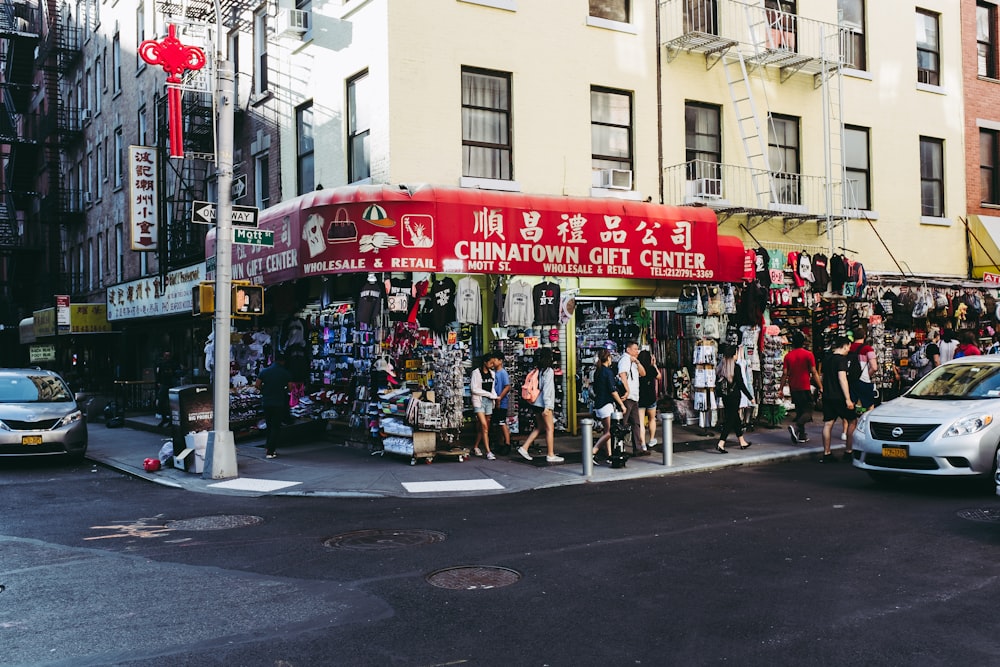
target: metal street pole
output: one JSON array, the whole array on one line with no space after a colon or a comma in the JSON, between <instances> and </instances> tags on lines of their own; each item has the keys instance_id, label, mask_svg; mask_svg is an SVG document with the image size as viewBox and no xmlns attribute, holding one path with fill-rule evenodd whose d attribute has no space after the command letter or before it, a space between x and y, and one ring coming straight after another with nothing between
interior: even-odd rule
<instances>
[{"instance_id":1,"label":"metal street pole","mask_svg":"<svg viewBox=\"0 0 1000 667\"><path fill-rule=\"evenodd\" d=\"M224 58L221 8L219 0L215 0L217 40L217 94L216 101L218 112L216 144L216 156L218 199L216 217L216 271L215 294L214 422L207 446L203 479L225 479L237 476L237 460L234 436L230 428L230 404L229 385L231 316L232 250L231 191L233 176L233 143L235 90L233 64Z\"/></svg>"}]
</instances>

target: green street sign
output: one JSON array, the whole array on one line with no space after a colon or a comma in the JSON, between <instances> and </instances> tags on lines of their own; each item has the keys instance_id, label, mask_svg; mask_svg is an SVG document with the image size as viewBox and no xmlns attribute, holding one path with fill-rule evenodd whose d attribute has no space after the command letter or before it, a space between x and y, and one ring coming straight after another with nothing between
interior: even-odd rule
<instances>
[{"instance_id":1,"label":"green street sign","mask_svg":"<svg viewBox=\"0 0 1000 667\"><path fill-rule=\"evenodd\" d=\"M234 226L232 229L233 233L233 243L245 245L251 245L269 247L273 247L274 243L274 232L270 230L266 230L253 228L239 227Z\"/></svg>"}]
</instances>

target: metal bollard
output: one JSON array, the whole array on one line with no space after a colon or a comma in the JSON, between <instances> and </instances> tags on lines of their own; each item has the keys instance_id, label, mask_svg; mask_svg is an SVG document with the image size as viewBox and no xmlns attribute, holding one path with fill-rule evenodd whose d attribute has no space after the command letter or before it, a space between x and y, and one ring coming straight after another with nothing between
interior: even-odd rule
<instances>
[{"instance_id":1,"label":"metal bollard","mask_svg":"<svg viewBox=\"0 0 1000 667\"><path fill-rule=\"evenodd\" d=\"M593 446L593 419L588 418L584 418L580 421L582 429L582 452L583 476L588 477L592 476L593 466L593 456L592 452Z\"/></svg>"},{"instance_id":2,"label":"metal bollard","mask_svg":"<svg viewBox=\"0 0 1000 667\"><path fill-rule=\"evenodd\" d=\"M661 429L663 440L662 464L665 466L673 466L673 424L674 416L671 412L661 413Z\"/></svg>"}]
</instances>

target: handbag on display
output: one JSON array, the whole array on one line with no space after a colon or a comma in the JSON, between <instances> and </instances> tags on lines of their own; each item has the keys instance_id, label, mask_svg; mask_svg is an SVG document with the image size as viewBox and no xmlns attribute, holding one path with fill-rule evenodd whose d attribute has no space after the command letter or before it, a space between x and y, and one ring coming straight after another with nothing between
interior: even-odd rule
<instances>
[{"instance_id":1,"label":"handbag on display","mask_svg":"<svg viewBox=\"0 0 1000 667\"><path fill-rule=\"evenodd\" d=\"M677 313L682 314L696 314L697 310L697 290L695 286L691 285L685 285L682 289L678 300Z\"/></svg>"}]
</instances>

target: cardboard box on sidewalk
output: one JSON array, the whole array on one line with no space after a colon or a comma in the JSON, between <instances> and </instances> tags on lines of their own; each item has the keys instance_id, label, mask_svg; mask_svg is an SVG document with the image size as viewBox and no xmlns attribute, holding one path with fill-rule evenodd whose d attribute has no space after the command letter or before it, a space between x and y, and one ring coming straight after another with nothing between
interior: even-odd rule
<instances>
[{"instance_id":1,"label":"cardboard box on sidewalk","mask_svg":"<svg viewBox=\"0 0 1000 667\"><path fill-rule=\"evenodd\" d=\"M208 431L188 433L185 437L186 448L174 456L174 467L192 473L199 474L203 472L206 451L207 447Z\"/></svg>"}]
</instances>

